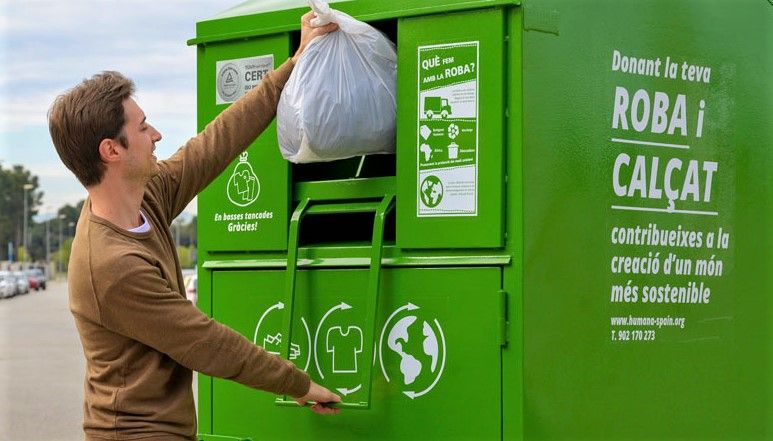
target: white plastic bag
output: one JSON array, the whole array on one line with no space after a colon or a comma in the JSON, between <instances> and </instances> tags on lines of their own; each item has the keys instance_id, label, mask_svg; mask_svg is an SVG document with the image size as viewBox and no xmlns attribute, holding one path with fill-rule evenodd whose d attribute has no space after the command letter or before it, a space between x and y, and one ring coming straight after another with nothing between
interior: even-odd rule
<instances>
[{"instance_id":1,"label":"white plastic bag","mask_svg":"<svg viewBox=\"0 0 773 441\"><path fill-rule=\"evenodd\" d=\"M310 0L310 5L318 17L312 20L312 26L321 26L333 21L339 25L339 30L314 39L303 52L283 90L277 110L277 130L280 149L284 158L295 163L327 161L374 153L391 153L395 151L396 82L396 53L393 44L380 32L368 24L358 21L346 14L332 9L324 1Z\"/></svg>"}]
</instances>

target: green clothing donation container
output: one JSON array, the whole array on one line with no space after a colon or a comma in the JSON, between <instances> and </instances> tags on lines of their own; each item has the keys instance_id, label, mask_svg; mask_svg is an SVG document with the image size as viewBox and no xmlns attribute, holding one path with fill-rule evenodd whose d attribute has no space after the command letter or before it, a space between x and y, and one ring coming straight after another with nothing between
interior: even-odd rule
<instances>
[{"instance_id":1,"label":"green clothing donation container","mask_svg":"<svg viewBox=\"0 0 773 441\"><path fill-rule=\"evenodd\" d=\"M397 153L298 166L281 159L273 124L198 197L200 309L267 350L286 357L344 399L339 416L320 416L298 407L290 397L276 397L226 380L198 377L200 440L326 439L351 440L773 440L773 260L771 250L773 171L773 5L767 0L722 1L416 0L334 2L332 6L376 27L397 44ZM295 52L305 1L253 0L197 24L198 76L198 124L200 129Z\"/></svg>"}]
</instances>

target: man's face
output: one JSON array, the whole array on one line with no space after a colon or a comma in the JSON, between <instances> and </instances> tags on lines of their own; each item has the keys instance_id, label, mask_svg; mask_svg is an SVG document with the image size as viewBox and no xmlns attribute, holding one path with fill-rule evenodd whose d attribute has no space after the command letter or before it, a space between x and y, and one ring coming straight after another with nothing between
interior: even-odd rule
<instances>
[{"instance_id":1,"label":"man's face","mask_svg":"<svg viewBox=\"0 0 773 441\"><path fill-rule=\"evenodd\" d=\"M122 132L127 141L124 172L128 176L148 179L158 172L157 158L153 153L155 149L155 143L161 140L162 136L156 129L147 122L144 112L131 97L123 102L125 122Z\"/></svg>"}]
</instances>

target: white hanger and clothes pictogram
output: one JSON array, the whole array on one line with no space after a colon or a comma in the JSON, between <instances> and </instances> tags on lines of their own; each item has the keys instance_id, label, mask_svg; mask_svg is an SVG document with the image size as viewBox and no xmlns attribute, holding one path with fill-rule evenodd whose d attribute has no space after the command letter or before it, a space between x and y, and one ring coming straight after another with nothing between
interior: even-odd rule
<instances>
[{"instance_id":1,"label":"white hanger and clothes pictogram","mask_svg":"<svg viewBox=\"0 0 773 441\"><path fill-rule=\"evenodd\" d=\"M260 182L251 165L248 161L248 153L244 152L239 156L239 161L235 167L228 181L226 190L228 199L234 204L241 207L247 206L253 203L258 197L260 193Z\"/></svg>"}]
</instances>

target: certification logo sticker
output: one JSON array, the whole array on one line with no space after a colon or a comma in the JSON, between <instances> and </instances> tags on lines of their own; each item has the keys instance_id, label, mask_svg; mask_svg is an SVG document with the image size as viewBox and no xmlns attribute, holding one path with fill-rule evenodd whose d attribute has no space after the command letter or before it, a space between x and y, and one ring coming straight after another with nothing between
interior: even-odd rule
<instances>
[{"instance_id":1,"label":"certification logo sticker","mask_svg":"<svg viewBox=\"0 0 773 441\"><path fill-rule=\"evenodd\" d=\"M229 63L224 65L219 69L217 77L217 91L222 101L231 102L235 100L240 95L241 87L241 79L236 65L232 63Z\"/></svg>"},{"instance_id":2,"label":"certification logo sticker","mask_svg":"<svg viewBox=\"0 0 773 441\"><path fill-rule=\"evenodd\" d=\"M274 69L274 60L272 54L235 59L216 61L215 92L216 104L228 104L234 102L250 90L258 86L266 75Z\"/></svg>"}]
</instances>

